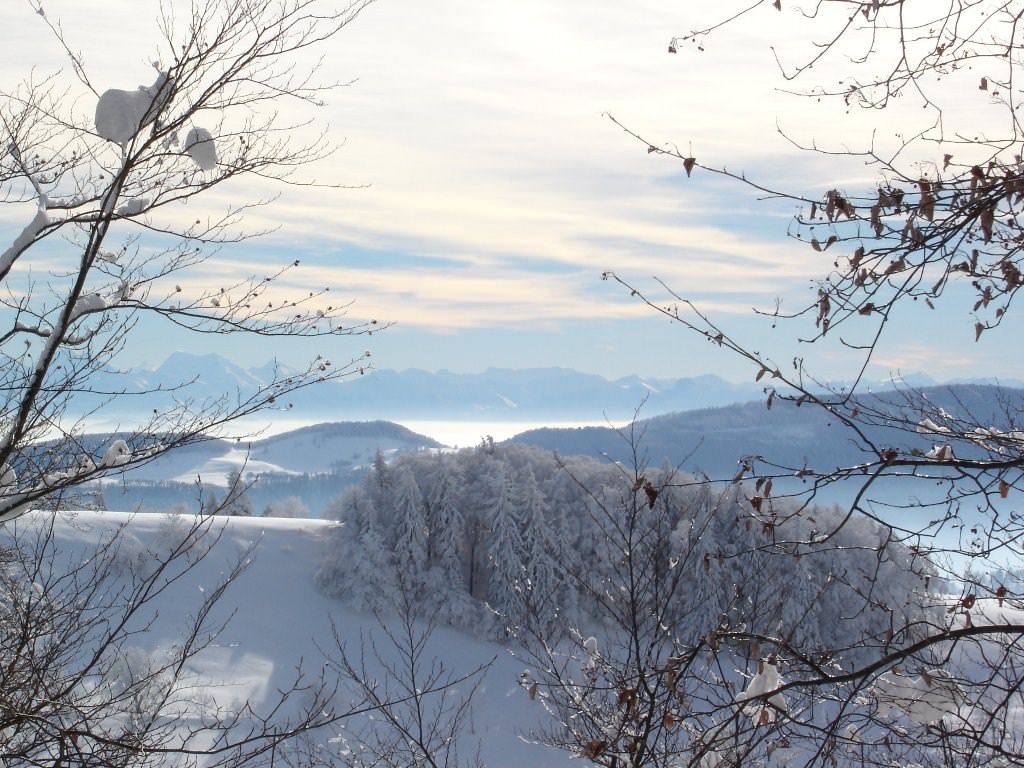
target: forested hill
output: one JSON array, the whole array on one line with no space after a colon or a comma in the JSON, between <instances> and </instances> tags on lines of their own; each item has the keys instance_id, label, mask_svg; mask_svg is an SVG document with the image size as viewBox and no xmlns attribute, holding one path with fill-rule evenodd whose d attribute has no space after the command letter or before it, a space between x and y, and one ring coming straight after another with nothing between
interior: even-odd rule
<instances>
[{"instance_id":1,"label":"forested hill","mask_svg":"<svg viewBox=\"0 0 1024 768\"><path fill-rule=\"evenodd\" d=\"M704 473L713 478L731 477L743 456L763 456L779 464L792 467L809 466L821 471L865 461L865 453L840 423L821 408L776 398L770 408L765 400L645 418L624 429L601 427L535 429L519 434L511 441L537 446L563 454L602 457L632 466L637 459L643 464L658 466L665 463L689 472ZM952 419L969 417L974 423L990 425L1003 429L1019 429L1024 420L1024 390L973 384L931 387L913 393L896 391L869 395L861 399L866 407L899 414L916 423L921 398L949 413ZM936 435L896 430L879 419L867 428L867 433L877 444L930 450Z\"/></svg>"},{"instance_id":2,"label":"forested hill","mask_svg":"<svg viewBox=\"0 0 1024 768\"><path fill-rule=\"evenodd\" d=\"M876 618L872 611L847 612L859 591L870 587L875 599L898 611L914 614L925 574L909 549L888 539L884 529L869 521L843 522L842 510L827 508L790 509L783 501L754 510L740 486L697 483L676 472L652 470L640 477L621 466L582 457L557 457L547 451L522 444L483 445L455 452L405 453L390 463L377 463L364 478L332 503L328 516L343 523L328 540L317 581L329 595L340 597L361 610L373 611L402 589L440 623L499 638L528 625L553 637L569 626L586 626L602 615L606 594L620 594L625 572L624 553L651 568L650 578L677 579L688 585L658 610L671 612L673 630L697 643L726 617L733 625L767 633L786 626L791 638L812 648L855 648L848 640L870 631ZM792 555L790 547L775 547L774 542L812 541L824 531L832 531L831 544ZM670 593L663 584L649 587L652 600ZM622 539L626 519L635 524L635 536Z\"/></svg>"}]
</instances>

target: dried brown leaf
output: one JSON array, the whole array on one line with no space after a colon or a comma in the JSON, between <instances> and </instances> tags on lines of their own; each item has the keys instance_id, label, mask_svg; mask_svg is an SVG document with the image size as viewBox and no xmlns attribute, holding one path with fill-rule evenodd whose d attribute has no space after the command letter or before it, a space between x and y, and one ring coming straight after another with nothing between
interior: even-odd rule
<instances>
[{"instance_id":1,"label":"dried brown leaf","mask_svg":"<svg viewBox=\"0 0 1024 768\"><path fill-rule=\"evenodd\" d=\"M655 506L659 493L658 489L653 486L649 481L644 486L644 490L647 500L649 508L651 509Z\"/></svg>"},{"instance_id":2,"label":"dried brown leaf","mask_svg":"<svg viewBox=\"0 0 1024 768\"><path fill-rule=\"evenodd\" d=\"M605 740L592 740L583 745L581 751L581 755L586 758L591 760L595 760L608 748L608 742Z\"/></svg>"},{"instance_id":3,"label":"dried brown leaf","mask_svg":"<svg viewBox=\"0 0 1024 768\"><path fill-rule=\"evenodd\" d=\"M979 220L985 242L990 242L993 235L993 227L995 219L995 213L993 208L986 208L980 215Z\"/></svg>"}]
</instances>

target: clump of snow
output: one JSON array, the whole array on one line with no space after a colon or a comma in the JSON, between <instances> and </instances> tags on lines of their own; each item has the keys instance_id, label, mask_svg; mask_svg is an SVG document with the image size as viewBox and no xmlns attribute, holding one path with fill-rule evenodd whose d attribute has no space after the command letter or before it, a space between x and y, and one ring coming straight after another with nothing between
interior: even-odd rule
<instances>
[{"instance_id":1,"label":"clump of snow","mask_svg":"<svg viewBox=\"0 0 1024 768\"><path fill-rule=\"evenodd\" d=\"M925 418L917 424L917 431L921 433L929 433L948 434L952 431L947 427L938 424L928 418Z\"/></svg>"},{"instance_id":2,"label":"clump of snow","mask_svg":"<svg viewBox=\"0 0 1024 768\"><path fill-rule=\"evenodd\" d=\"M764 699L764 695L777 690L784 684L775 662L764 661L759 664L759 671L750 681L745 691L737 694L736 701L740 702L755 701L744 708L744 713L751 717L754 725L765 725L775 722L779 712L788 712L788 706L785 697L782 693L776 693Z\"/></svg>"},{"instance_id":3,"label":"clump of snow","mask_svg":"<svg viewBox=\"0 0 1024 768\"><path fill-rule=\"evenodd\" d=\"M47 213L48 203L46 196L41 194L35 216L16 238L12 245L0 255L0 273L6 272L21 253L33 243L38 233L51 223Z\"/></svg>"},{"instance_id":4,"label":"clump of snow","mask_svg":"<svg viewBox=\"0 0 1024 768\"><path fill-rule=\"evenodd\" d=\"M878 715L884 717L894 713L902 713L918 724L925 725L936 723L948 715L955 715L959 710L960 704L965 701L964 693L953 679L942 670L923 670L919 676L912 677L893 672L879 676L870 690L870 698L876 703Z\"/></svg>"},{"instance_id":5,"label":"clump of snow","mask_svg":"<svg viewBox=\"0 0 1024 768\"><path fill-rule=\"evenodd\" d=\"M46 472L43 477L43 485L47 488L54 488L61 484L70 477L69 473L62 471Z\"/></svg>"},{"instance_id":6,"label":"clump of snow","mask_svg":"<svg viewBox=\"0 0 1024 768\"><path fill-rule=\"evenodd\" d=\"M156 81L150 86L140 86L134 91L115 89L109 89L100 96L95 113L96 134L107 140L123 145L131 140L144 127L153 122L170 100L173 83L167 72L159 72Z\"/></svg>"},{"instance_id":7,"label":"clump of snow","mask_svg":"<svg viewBox=\"0 0 1024 768\"><path fill-rule=\"evenodd\" d=\"M207 171L214 169L217 163L217 155L215 143L212 135L207 129L200 127L193 127L187 134L184 145L184 150L202 170Z\"/></svg>"},{"instance_id":8,"label":"clump of snow","mask_svg":"<svg viewBox=\"0 0 1024 768\"><path fill-rule=\"evenodd\" d=\"M926 457L927 458L940 461L950 461L953 457L952 447L948 444L936 444L927 452Z\"/></svg>"},{"instance_id":9,"label":"clump of snow","mask_svg":"<svg viewBox=\"0 0 1024 768\"><path fill-rule=\"evenodd\" d=\"M147 198L134 198L127 201L117 208L117 214L120 216L131 216L136 215L147 209L151 201Z\"/></svg>"},{"instance_id":10,"label":"clump of snow","mask_svg":"<svg viewBox=\"0 0 1024 768\"><path fill-rule=\"evenodd\" d=\"M121 439L117 439L109 446L102 459L101 464L102 467L113 467L122 466L128 463L131 459L131 452L125 440Z\"/></svg>"},{"instance_id":11,"label":"clump of snow","mask_svg":"<svg viewBox=\"0 0 1024 768\"><path fill-rule=\"evenodd\" d=\"M14 468L5 462L0 469L0 492L5 492L14 487L17 481L17 474Z\"/></svg>"},{"instance_id":12,"label":"clump of snow","mask_svg":"<svg viewBox=\"0 0 1024 768\"><path fill-rule=\"evenodd\" d=\"M73 317L78 317L86 313L100 311L106 308L107 304L103 297L96 293L81 296L76 302L73 312Z\"/></svg>"}]
</instances>

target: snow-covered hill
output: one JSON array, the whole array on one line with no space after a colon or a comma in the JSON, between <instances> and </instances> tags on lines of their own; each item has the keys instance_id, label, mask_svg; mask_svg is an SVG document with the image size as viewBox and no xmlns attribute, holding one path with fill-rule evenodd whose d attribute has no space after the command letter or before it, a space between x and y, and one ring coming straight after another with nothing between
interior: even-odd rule
<instances>
[{"instance_id":1,"label":"snow-covered hill","mask_svg":"<svg viewBox=\"0 0 1024 768\"><path fill-rule=\"evenodd\" d=\"M200 565L161 596L154 605L152 626L132 639L142 650L153 654L175 642L203 595L215 586L242 552L250 563L217 607L222 619L231 615L229 624L212 645L190 662L190 673L199 689L195 698L214 701L231 709L246 701L258 710L280 688L287 687L300 659L307 668L317 668L332 640L332 621L350 650L358 651L361 636L371 633L383 642L381 627L373 617L357 614L319 593L314 582L314 570L320 558L321 537L331 524L318 521L302 520L219 518L213 521L223 532ZM528 766L551 768L572 765L566 755L529 744L519 737L544 716L538 702L531 702L516 680L523 668L506 649L441 628L432 637L429 654L441 657L452 672L468 671L495 658L474 700L472 723L464 748L469 755L479 745L484 762L492 768ZM148 550L165 546L168 536L191 521L175 516L80 512L57 515L54 530L58 564L89 556L97 543L126 524L121 557L143 559ZM24 516L1 534L47 524L49 516ZM356 721L342 721L345 728L356 728ZM378 648L386 651L387 643L378 641Z\"/></svg>"},{"instance_id":2,"label":"snow-covered hill","mask_svg":"<svg viewBox=\"0 0 1024 768\"><path fill-rule=\"evenodd\" d=\"M225 486L227 473L233 470L241 470L247 475L314 475L342 469L368 465L380 451L386 458L402 452L441 448L441 443L388 421L323 423L251 440L231 440L215 439L177 448L152 461L133 468L124 473L123 480L131 482L175 482L193 484L200 478L204 484ZM110 436L97 435L80 438L82 443L103 445Z\"/></svg>"}]
</instances>

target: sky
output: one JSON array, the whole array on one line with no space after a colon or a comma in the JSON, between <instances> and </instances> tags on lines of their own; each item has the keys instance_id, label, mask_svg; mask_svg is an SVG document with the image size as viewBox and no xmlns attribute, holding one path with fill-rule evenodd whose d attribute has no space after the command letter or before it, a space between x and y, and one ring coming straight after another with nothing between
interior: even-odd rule
<instances>
[{"instance_id":1,"label":"sky","mask_svg":"<svg viewBox=\"0 0 1024 768\"><path fill-rule=\"evenodd\" d=\"M172 349L218 352L241 364L258 365L271 356L294 364L316 352L340 359L369 349L377 367L477 372L489 367L566 366L612 378L629 374L669 377L716 373L734 381L753 377L756 370L658 316L620 286L600 278L606 269L659 296L657 278L695 303L738 340L783 364L800 355L822 379L851 377L859 362L842 344L799 344L814 328L807 319L774 325L752 309L796 308L810 301L831 260L786 237L792 207L759 199L750 189L696 172L688 179L677 161L652 153L612 123L609 114L659 146L676 146L701 160L779 185L870 187L875 174L861 163L797 151L787 137L839 147L889 140L918 114L907 104L884 114L851 114L841 105L785 93L770 45L795 61L808 45L789 3L781 15L768 6L719 35L669 55L668 42L737 3L696 4L648 0L431 0L378 0L324 47L317 74L350 84L331 92L313 119L341 149L308 173L343 188L283 188L275 203L250 214L252 228L277 228L272 234L220 253L191 278L204 285L300 258L293 280L300 289L330 286L332 296L354 300L350 316L394 324L371 337L310 342L196 338L153 323L141 323L123 356L124 365L156 365ZM59 20L99 88L132 88L153 79L159 5L155 0L44 0L47 17ZM967 297L940 313L923 314L916 306L897 319L870 372L876 379L925 370L938 379L984 376L1021 378L1024 370L994 342L976 345ZM0 5L0 24L18 34L0 47L0 83L8 89L31 73L69 69L61 50L25 0ZM0 236L11 239L32 211L0 212ZM1012 315L997 334L1005 341L1018 338L1021 326ZM264 190L240 185L227 192L235 201L258 196ZM962 109L978 110L967 94Z\"/></svg>"}]
</instances>

